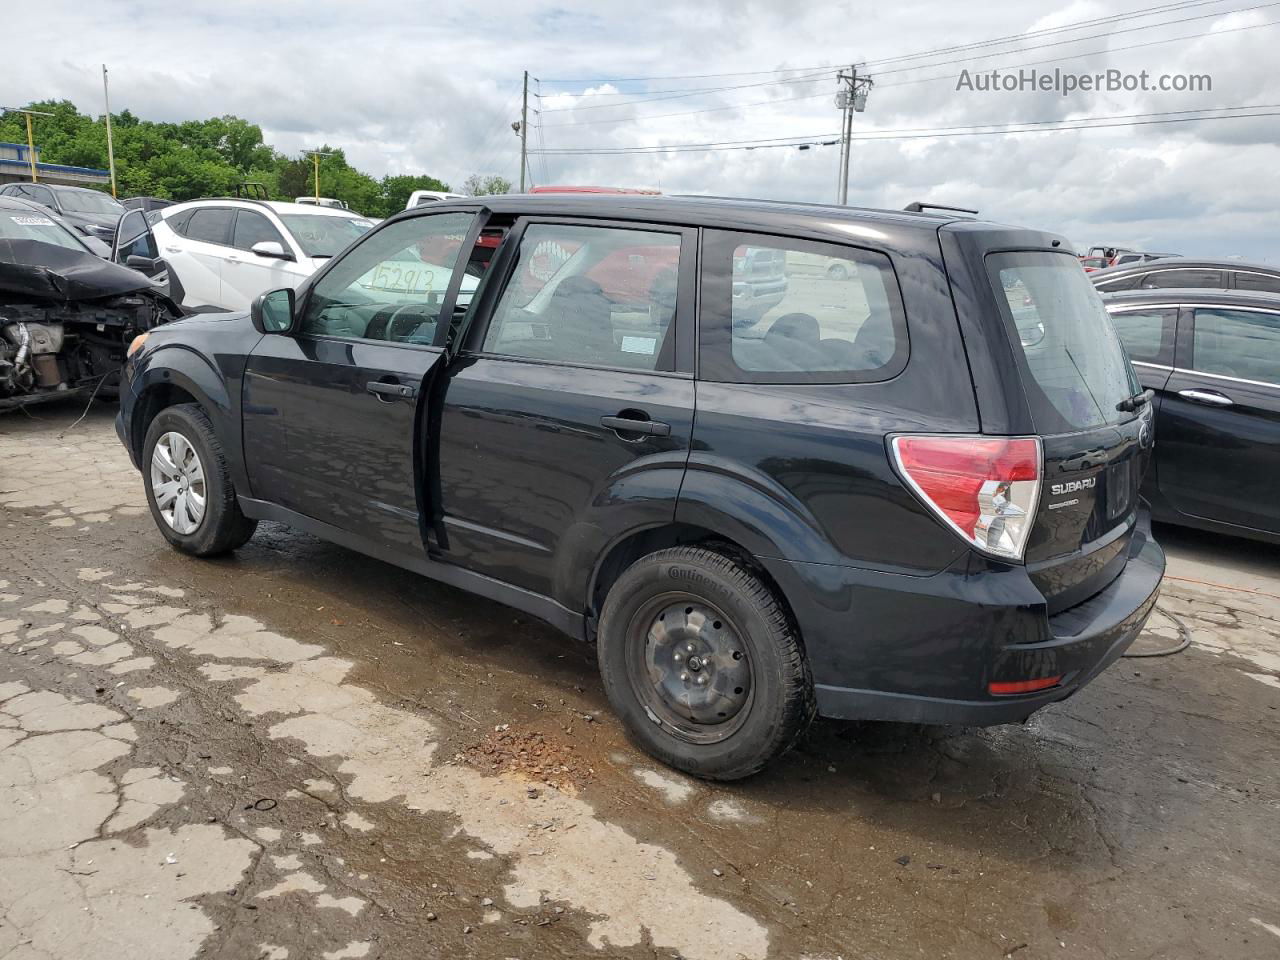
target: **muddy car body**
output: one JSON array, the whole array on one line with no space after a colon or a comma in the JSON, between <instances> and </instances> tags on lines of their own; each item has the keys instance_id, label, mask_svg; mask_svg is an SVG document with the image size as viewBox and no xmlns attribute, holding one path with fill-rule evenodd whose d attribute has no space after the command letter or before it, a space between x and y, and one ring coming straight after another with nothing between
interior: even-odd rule
<instances>
[{"instance_id":1,"label":"muddy car body","mask_svg":"<svg viewBox=\"0 0 1280 960\"><path fill-rule=\"evenodd\" d=\"M0 410L88 391L112 391L128 345L135 336L180 315L180 310L149 279L137 271L103 260L44 210L16 199L0 197Z\"/></svg>"},{"instance_id":2,"label":"muddy car body","mask_svg":"<svg viewBox=\"0 0 1280 960\"><path fill-rule=\"evenodd\" d=\"M1048 234L938 215L698 198L519 196L443 202L391 217L298 290L266 293L248 315L189 319L154 332L130 362L117 430L145 477L153 516L166 539L183 551L210 555L244 543L258 520L276 520L529 612L597 645L605 689L632 736L658 758L697 775L725 779L748 775L792 744L814 712L844 718L988 724L1017 721L1077 690L1124 652L1151 612L1165 563L1136 492L1151 449L1151 412L1101 303L1063 241ZM382 263L459 230L466 235L447 285L410 296L368 285ZM590 274L598 264L651 256L657 246L678 268L642 295L616 301ZM790 277L780 301L760 318L740 292L762 250L784 268L788 257L827 258ZM552 242L573 254L531 277L525 266ZM467 277L480 277L475 295L460 298Z\"/></svg>"}]
</instances>

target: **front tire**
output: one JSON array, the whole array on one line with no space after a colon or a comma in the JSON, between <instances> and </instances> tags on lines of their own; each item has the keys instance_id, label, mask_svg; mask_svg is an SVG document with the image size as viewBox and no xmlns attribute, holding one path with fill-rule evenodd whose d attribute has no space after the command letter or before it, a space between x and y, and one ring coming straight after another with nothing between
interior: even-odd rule
<instances>
[{"instance_id":1,"label":"front tire","mask_svg":"<svg viewBox=\"0 0 1280 960\"><path fill-rule=\"evenodd\" d=\"M760 577L728 556L702 547L669 548L643 557L622 573L605 598L598 634L598 659L606 693L632 739L654 757L691 775L714 780L734 780L752 775L793 746L814 716L813 684L800 640L777 596Z\"/></svg>"},{"instance_id":2,"label":"front tire","mask_svg":"<svg viewBox=\"0 0 1280 960\"><path fill-rule=\"evenodd\" d=\"M253 535L258 521L247 519L240 510L222 446L206 414L197 404L180 404L163 409L151 422L144 441L142 468L148 504L158 529L177 550L197 556L212 556L239 548Z\"/></svg>"}]
</instances>

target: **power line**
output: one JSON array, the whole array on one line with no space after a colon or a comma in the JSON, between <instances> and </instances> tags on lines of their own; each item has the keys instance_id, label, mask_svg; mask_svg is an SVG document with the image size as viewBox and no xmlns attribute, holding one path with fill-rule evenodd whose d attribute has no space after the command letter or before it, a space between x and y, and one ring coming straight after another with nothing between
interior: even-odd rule
<instances>
[{"instance_id":1,"label":"power line","mask_svg":"<svg viewBox=\"0 0 1280 960\"><path fill-rule=\"evenodd\" d=\"M544 113L606 109L673 99L680 99L704 93L723 92L740 89L786 84L815 82L831 73L828 68L819 73L806 75L801 77L755 83L714 87L694 88L682 91L665 91L652 96L638 96L634 99L616 103L602 104L595 103L555 108L543 108ZM1280 0L1271 2L1156 23L1149 24L1027 47L1027 51L1061 46L1092 39L1175 25L1276 6L1280 6ZM928 66L944 66L949 64L971 62L1005 54L986 53L978 56L953 59ZM878 76L915 71L923 68L919 65L876 72ZM876 84L882 87L918 82L913 80ZM593 94L592 99L602 96L627 95L626 94ZM1200 5L1206 2L1221 2L1221 0L1195 0ZM1072 59L1068 56L1054 59Z\"/></svg>"},{"instance_id":2,"label":"power line","mask_svg":"<svg viewBox=\"0 0 1280 960\"><path fill-rule=\"evenodd\" d=\"M834 77L838 68L830 67L818 72L792 78L754 83L711 87L689 88L682 90L661 91L649 96L633 93L603 93L590 95L593 99L606 96L633 96L637 99L616 103L566 107L542 108L542 112L547 113L619 107L637 103L645 103L670 99L678 99L705 93L799 83L813 82L826 77ZM562 93L547 96L581 96L583 95Z\"/></svg>"},{"instance_id":3,"label":"power line","mask_svg":"<svg viewBox=\"0 0 1280 960\"><path fill-rule=\"evenodd\" d=\"M982 129L999 126L994 124L928 128L902 128L854 135L851 139L860 141L932 139L959 136L984 136L1091 129L1280 116L1280 104L1253 104L1240 106L1055 120L1021 121L1001 129ZM641 147L593 148L551 148L544 153L555 155L618 155L679 152L719 152L723 151L824 146L837 144L839 133L766 139ZM1224 116L1186 116L1209 113L1228 114Z\"/></svg>"},{"instance_id":4,"label":"power line","mask_svg":"<svg viewBox=\"0 0 1280 960\"><path fill-rule=\"evenodd\" d=\"M1118 22L1226 2L1228 0L1182 0L1182 2L1166 3L1040 30L1007 35L1001 37L921 51L865 62L868 67L924 58L1051 35L1108 23ZM542 78L540 82L570 85L582 85L598 83L633 83L663 80L694 79L711 79L735 77L762 76L794 72L804 72L827 69L837 69L836 65L826 64L802 67L786 67L767 70L701 74L661 75L630 77L610 77L559 79ZM1234 11L1221 11L1218 15L1226 15ZM1154 28L1163 24L1151 24Z\"/></svg>"},{"instance_id":5,"label":"power line","mask_svg":"<svg viewBox=\"0 0 1280 960\"><path fill-rule=\"evenodd\" d=\"M1238 27L1219 30L1209 33L1199 33L1116 47L1105 48L1059 57L1001 65L983 69L998 70L1006 70L1015 67L1035 66L1104 54L1116 53L1187 40L1209 39L1229 34L1272 26L1280 24L1280 19L1256 24L1250 24ZM951 74L887 82L876 86L884 88L955 79L960 74Z\"/></svg>"},{"instance_id":6,"label":"power line","mask_svg":"<svg viewBox=\"0 0 1280 960\"><path fill-rule=\"evenodd\" d=\"M1115 53L1188 40L1207 39L1280 24L1280 19L1219 30L1207 34L1199 33L1174 37L1117 47L1113 47L1030 61L999 65L985 69L998 70L1063 62L1108 53ZM780 98L663 114L570 121L544 125L549 129L571 126L626 123L696 115L765 106L779 105L830 97L829 91L797 97ZM958 73L875 84L878 89L955 79Z\"/></svg>"},{"instance_id":7,"label":"power line","mask_svg":"<svg viewBox=\"0 0 1280 960\"><path fill-rule=\"evenodd\" d=\"M1268 8L1280 5L1280 0L1225 11L1221 11L1152 24L1148 24L1095 34L1026 47L1025 50L1035 50L1071 44L1081 41L1170 26L1233 14ZM943 66L951 64L969 62L1004 55L987 53L978 56L959 58L926 66ZM887 70L876 70L877 76L883 76L897 73L910 72L921 69L918 65Z\"/></svg>"},{"instance_id":8,"label":"power line","mask_svg":"<svg viewBox=\"0 0 1280 960\"><path fill-rule=\"evenodd\" d=\"M1001 64L986 69L1005 70L1016 67L1036 67L1049 63L1063 63L1067 60L1077 60L1100 54L1114 54L1127 50L1136 50L1188 40L1204 40L1264 27L1276 27L1280 20L1268 20L1264 23L1248 23L1241 27L1231 27L1207 33L1187 33L1179 37L1166 37L1161 40L1149 40L1143 44L1132 44L1062 56L1054 56L1041 60L1022 60L1018 63ZM744 104L730 104L694 110L683 110L667 114L647 114L639 116L617 116L596 120L567 120L563 123L545 123L548 130L560 127L584 127L605 123L634 123L643 120L664 120L677 116L721 113L725 110L744 110L758 106L774 106L810 100L826 99L832 94L825 91L821 93L807 93L803 96L769 100L754 100ZM878 91L888 87L902 87L917 83L931 83L959 77L957 73L946 73L936 77L921 77L875 84Z\"/></svg>"}]
</instances>

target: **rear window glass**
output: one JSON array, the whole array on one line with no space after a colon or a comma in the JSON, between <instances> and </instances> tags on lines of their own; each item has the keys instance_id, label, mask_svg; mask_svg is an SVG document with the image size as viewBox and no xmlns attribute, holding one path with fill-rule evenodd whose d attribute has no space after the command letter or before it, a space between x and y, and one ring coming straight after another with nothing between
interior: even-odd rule
<instances>
[{"instance_id":1,"label":"rear window glass","mask_svg":"<svg viewBox=\"0 0 1280 960\"><path fill-rule=\"evenodd\" d=\"M735 382L854 382L886 379L898 373L905 363L907 344L905 321L897 282L888 257L880 253L815 242L709 231L704 255L702 376L707 379Z\"/></svg>"},{"instance_id":2,"label":"rear window glass","mask_svg":"<svg viewBox=\"0 0 1280 960\"><path fill-rule=\"evenodd\" d=\"M1012 325L1011 337L1019 356L1025 390L1037 430L1042 433L1059 433L1117 423L1135 416L1117 409L1117 405L1140 389L1115 328L1096 291L1070 255L1045 252L991 254L987 259L998 297Z\"/></svg>"}]
</instances>

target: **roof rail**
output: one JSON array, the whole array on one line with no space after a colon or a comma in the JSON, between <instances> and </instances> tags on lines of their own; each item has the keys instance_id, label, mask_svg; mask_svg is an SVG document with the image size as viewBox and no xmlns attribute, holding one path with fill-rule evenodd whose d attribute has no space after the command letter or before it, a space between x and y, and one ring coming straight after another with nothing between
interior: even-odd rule
<instances>
[{"instance_id":1,"label":"roof rail","mask_svg":"<svg viewBox=\"0 0 1280 960\"><path fill-rule=\"evenodd\" d=\"M962 213L977 216L979 211L975 209L964 208L956 206L932 203L923 201L915 201L908 204L904 209L907 212L922 213L928 210L948 211L958 213Z\"/></svg>"}]
</instances>

